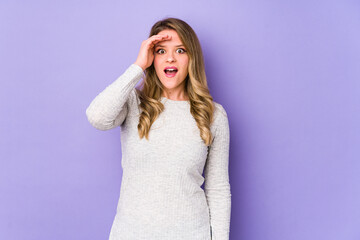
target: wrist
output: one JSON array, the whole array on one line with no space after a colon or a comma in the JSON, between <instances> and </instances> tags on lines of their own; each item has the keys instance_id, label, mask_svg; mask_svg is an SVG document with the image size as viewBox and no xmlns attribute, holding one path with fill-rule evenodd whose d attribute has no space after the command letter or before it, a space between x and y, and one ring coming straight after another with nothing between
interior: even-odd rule
<instances>
[{"instance_id":1,"label":"wrist","mask_svg":"<svg viewBox=\"0 0 360 240\"><path fill-rule=\"evenodd\" d=\"M142 68L143 72L145 69L145 67L143 65L136 62L133 64L135 64Z\"/></svg>"}]
</instances>

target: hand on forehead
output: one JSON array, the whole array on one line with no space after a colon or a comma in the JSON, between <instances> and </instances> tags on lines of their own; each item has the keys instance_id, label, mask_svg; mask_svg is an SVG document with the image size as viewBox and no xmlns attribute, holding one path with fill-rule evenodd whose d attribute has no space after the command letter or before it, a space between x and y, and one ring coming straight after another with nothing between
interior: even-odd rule
<instances>
[{"instance_id":1,"label":"hand on forehead","mask_svg":"<svg viewBox=\"0 0 360 240\"><path fill-rule=\"evenodd\" d=\"M160 40L160 41L155 44L155 46L159 46L174 45L177 47L182 46L182 43L176 31L163 31L159 33L158 34L158 35L162 35L166 37L167 34L168 38ZM169 44L165 44L166 42L170 42Z\"/></svg>"}]
</instances>

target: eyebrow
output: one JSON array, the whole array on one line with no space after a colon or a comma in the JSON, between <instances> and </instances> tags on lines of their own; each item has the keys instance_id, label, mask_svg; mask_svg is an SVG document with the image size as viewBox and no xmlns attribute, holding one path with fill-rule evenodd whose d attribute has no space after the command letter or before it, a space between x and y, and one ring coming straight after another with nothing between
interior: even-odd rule
<instances>
[{"instance_id":1,"label":"eyebrow","mask_svg":"<svg viewBox=\"0 0 360 240\"><path fill-rule=\"evenodd\" d=\"M164 45L157 45L154 47L164 47ZM175 47L185 46L181 44L182 45L176 45Z\"/></svg>"}]
</instances>

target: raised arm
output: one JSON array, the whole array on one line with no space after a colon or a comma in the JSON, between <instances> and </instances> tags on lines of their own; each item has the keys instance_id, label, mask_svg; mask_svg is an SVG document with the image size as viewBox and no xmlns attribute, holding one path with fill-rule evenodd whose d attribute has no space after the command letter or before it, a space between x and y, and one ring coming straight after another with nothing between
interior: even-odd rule
<instances>
[{"instance_id":1,"label":"raised arm","mask_svg":"<svg viewBox=\"0 0 360 240\"><path fill-rule=\"evenodd\" d=\"M231 207L231 195L228 170L229 160L229 150L230 136L228 118L225 110L220 104L219 106L217 119L215 119L216 128L215 129L214 138L209 150L205 171L205 183L204 188L210 212L210 220L212 236L212 240L229 240Z\"/></svg>"},{"instance_id":2,"label":"raised arm","mask_svg":"<svg viewBox=\"0 0 360 240\"><path fill-rule=\"evenodd\" d=\"M116 127L122 124L127 115L128 111L126 102L128 101L132 91L135 91L135 87L138 82L144 75L144 71L153 63L154 57L154 45L158 42L170 39L171 37L167 35L161 35L157 34L150 37L142 42L136 61L131 65L128 68L122 75L95 97L86 110L86 114L89 122L96 128L100 130L108 130Z\"/></svg>"},{"instance_id":3,"label":"raised arm","mask_svg":"<svg viewBox=\"0 0 360 240\"><path fill-rule=\"evenodd\" d=\"M109 85L101 92L97 95L86 109L86 113L88 120L91 124L91 125L100 130L108 130L116 127L122 124L128 113L128 108L126 103L130 96L131 91L135 91L135 86L143 76L144 72L142 68L136 64L131 64L121 76L117 78L114 82Z\"/></svg>"}]
</instances>

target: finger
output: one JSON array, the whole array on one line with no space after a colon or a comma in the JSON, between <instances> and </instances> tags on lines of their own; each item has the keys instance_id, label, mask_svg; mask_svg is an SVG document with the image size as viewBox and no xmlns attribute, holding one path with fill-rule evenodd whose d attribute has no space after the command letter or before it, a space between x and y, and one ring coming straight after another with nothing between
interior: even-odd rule
<instances>
[{"instance_id":1,"label":"finger","mask_svg":"<svg viewBox=\"0 0 360 240\"><path fill-rule=\"evenodd\" d=\"M161 39L157 39L153 41L148 44L152 47L156 46L154 45L157 44L159 42L164 41Z\"/></svg>"},{"instance_id":2,"label":"finger","mask_svg":"<svg viewBox=\"0 0 360 240\"><path fill-rule=\"evenodd\" d=\"M162 38L166 36L164 35L154 35L150 37L149 40L152 40Z\"/></svg>"},{"instance_id":3,"label":"finger","mask_svg":"<svg viewBox=\"0 0 360 240\"><path fill-rule=\"evenodd\" d=\"M151 39L150 42L159 41L163 40L167 40L169 38L167 37L158 37Z\"/></svg>"},{"instance_id":4,"label":"finger","mask_svg":"<svg viewBox=\"0 0 360 240\"><path fill-rule=\"evenodd\" d=\"M171 36L167 34L157 34L159 35L154 35L152 36L154 40L155 39L170 38L171 38Z\"/></svg>"},{"instance_id":5,"label":"finger","mask_svg":"<svg viewBox=\"0 0 360 240\"><path fill-rule=\"evenodd\" d=\"M164 37L166 36L162 37L159 37L151 40L151 43L155 43L156 42L169 40L171 38L168 36Z\"/></svg>"},{"instance_id":6,"label":"finger","mask_svg":"<svg viewBox=\"0 0 360 240\"><path fill-rule=\"evenodd\" d=\"M165 41L170 39L171 37L171 36L167 34L165 35L154 35L148 39L148 43L147 43L149 48L154 48L156 43L158 43L160 41Z\"/></svg>"},{"instance_id":7,"label":"finger","mask_svg":"<svg viewBox=\"0 0 360 240\"><path fill-rule=\"evenodd\" d=\"M166 37L170 35L167 34L159 34L155 35L152 36L154 36L158 37L156 36L162 37Z\"/></svg>"},{"instance_id":8,"label":"finger","mask_svg":"<svg viewBox=\"0 0 360 240\"><path fill-rule=\"evenodd\" d=\"M157 42L164 39L161 37L155 37L157 38L152 38L148 39L148 44L151 44L149 45L154 44L154 42Z\"/></svg>"}]
</instances>

